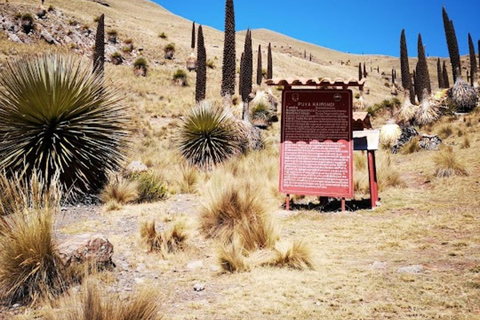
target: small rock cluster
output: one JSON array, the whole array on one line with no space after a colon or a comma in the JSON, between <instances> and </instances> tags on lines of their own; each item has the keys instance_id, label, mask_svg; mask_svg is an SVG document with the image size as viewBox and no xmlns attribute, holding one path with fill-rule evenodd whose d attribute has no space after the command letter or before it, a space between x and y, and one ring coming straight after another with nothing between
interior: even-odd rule
<instances>
[{"instance_id":1,"label":"small rock cluster","mask_svg":"<svg viewBox=\"0 0 480 320\"><path fill-rule=\"evenodd\" d=\"M2 9L0 13L0 32L3 31L11 42L27 44L34 44L42 41L52 45L62 45L67 46L73 51L77 53L88 57L92 56L95 42L95 30L91 29L89 25L77 21L74 17L66 15L60 10L53 8L47 10L42 7L36 9L32 6L8 4L2 4ZM139 50L134 48L131 43L125 43L117 40L116 43L108 42L105 46L105 54L107 62L113 62L111 57L114 54L118 55L124 47L132 46L131 51L128 55L128 59L121 57L122 61L129 65L137 57Z\"/></svg>"},{"instance_id":2,"label":"small rock cluster","mask_svg":"<svg viewBox=\"0 0 480 320\"><path fill-rule=\"evenodd\" d=\"M395 144L391 149L391 152L395 154L406 144L411 141L414 137L419 136L418 131L412 126L403 126L401 128L402 132L399 138ZM421 134L420 137L419 144L420 148L427 150L437 150L442 142L441 138L437 135L433 135Z\"/></svg>"}]
</instances>

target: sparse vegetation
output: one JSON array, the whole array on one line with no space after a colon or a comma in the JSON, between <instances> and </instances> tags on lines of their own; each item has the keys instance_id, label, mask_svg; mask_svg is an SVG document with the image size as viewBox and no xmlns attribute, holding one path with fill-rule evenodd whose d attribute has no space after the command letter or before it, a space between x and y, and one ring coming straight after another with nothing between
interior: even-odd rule
<instances>
[{"instance_id":1,"label":"sparse vegetation","mask_svg":"<svg viewBox=\"0 0 480 320\"><path fill-rule=\"evenodd\" d=\"M159 38L164 39L168 39L168 38L165 32L161 32L159 35Z\"/></svg>"},{"instance_id":2,"label":"sparse vegetation","mask_svg":"<svg viewBox=\"0 0 480 320\"><path fill-rule=\"evenodd\" d=\"M72 319L81 320L160 320L164 318L160 313L158 297L158 293L151 289L145 289L130 295L125 299L118 294L108 293L106 289L101 289L90 280L83 287L81 293L64 299L60 303L61 309L57 310L52 307L45 312L45 320L68 320Z\"/></svg>"},{"instance_id":3,"label":"sparse vegetation","mask_svg":"<svg viewBox=\"0 0 480 320\"><path fill-rule=\"evenodd\" d=\"M147 223L149 222L144 222L141 226L140 233L143 240L150 248L150 251L157 251L165 256L170 253L174 253L185 248L187 244L186 243L190 236L185 221L181 220L176 220L166 229L160 232L157 232L155 226L155 222Z\"/></svg>"},{"instance_id":4,"label":"sparse vegetation","mask_svg":"<svg viewBox=\"0 0 480 320\"><path fill-rule=\"evenodd\" d=\"M435 166L435 171L434 175L439 178L446 178L452 176L468 176L469 174L465 164L461 161L451 147L447 147L435 154L433 159Z\"/></svg>"},{"instance_id":5,"label":"sparse vegetation","mask_svg":"<svg viewBox=\"0 0 480 320\"><path fill-rule=\"evenodd\" d=\"M175 52L175 45L172 43L168 43L164 48L165 58L170 60L174 58L173 57Z\"/></svg>"},{"instance_id":6,"label":"sparse vegetation","mask_svg":"<svg viewBox=\"0 0 480 320\"><path fill-rule=\"evenodd\" d=\"M133 67L134 65L135 74L138 76L146 76L147 74L148 67L147 60L141 56L134 61Z\"/></svg>"}]
</instances>

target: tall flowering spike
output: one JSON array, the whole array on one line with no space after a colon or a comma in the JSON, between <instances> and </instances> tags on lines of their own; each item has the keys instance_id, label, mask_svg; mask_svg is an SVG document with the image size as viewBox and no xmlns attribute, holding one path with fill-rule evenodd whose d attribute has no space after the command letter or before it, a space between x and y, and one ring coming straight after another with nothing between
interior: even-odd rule
<instances>
[{"instance_id":1,"label":"tall flowering spike","mask_svg":"<svg viewBox=\"0 0 480 320\"><path fill-rule=\"evenodd\" d=\"M242 95L242 84L243 80L242 78L243 72L244 56L244 52L242 52L240 62L239 79L239 84L238 93L241 98Z\"/></svg>"},{"instance_id":2,"label":"tall flowering spike","mask_svg":"<svg viewBox=\"0 0 480 320\"><path fill-rule=\"evenodd\" d=\"M445 61L443 61L442 74L443 72L443 82L444 88L448 88L450 87L448 75L448 71L447 70Z\"/></svg>"},{"instance_id":3,"label":"tall flowering spike","mask_svg":"<svg viewBox=\"0 0 480 320\"><path fill-rule=\"evenodd\" d=\"M271 47L271 43L269 43L268 48L267 65L267 79L272 79L273 77L273 63Z\"/></svg>"},{"instance_id":4,"label":"tall flowering spike","mask_svg":"<svg viewBox=\"0 0 480 320\"><path fill-rule=\"evenodd\" d=\"M198 28L198 33L197 56L197 75L196 86L195 99L197 103L205 99L206 93L206 83L207 79L206 64L206 51L204 41L202 26L200 25Z\"/></svg>"},{"instance_id":5,"label":"tall flowering spike","mask_svg":"<svg viewBox=\"0 0 480 320\"><path fill-rule=\"evenodd\" d=\"M479 67L480 65L480 40L478 40L477 50L478 48L477 52L478 50L479 60Z\"/></svg>"},{"instance_id":6,"label":"tall flowering spike","mask_svg":"<svg viewBox=\"0 0 480 320\"><path fill-rule=\"evenodd\" d=\"M234 7L233 0L226 0L225 21L224 40L223 63L222 74L221 95L224 96L228 95L232 96L235 91L235 78L236 68L235 45L235 22Z\"/></svg>"},{"instance_id":7,"label":"tall flowering spike","mask_svg":"<svg viewBox=\"0 0 480 320\"><path fill-rule=\"evenodd\" d=\"M402 86L405 90L409 90L412 85L411 80L409 63L408 58L408 54L406 40L405 31L404 28L401 32L400 45L400 62L401 68Z\"/></svg>"},{"instance_id":8,"label":"tall flowering spike","mask_svg":"<svg viewBox=\"0 0 480 320\"><path fill-rule=\"evenodd\" d=\"M366 78L368 74L366 70L366 64L364 61L363 66L363 78Z\"/></svg>"},{"instance_id":9,"label":"tall flowering spike","mask_svg":"<svg viewBox=\"0 0 480 320\"><path fill-rule=\"evenodd\" d=\"M437 62L437 70L438 86L440 89L444 88L443 79L443 75L441 67L440 59L438 57Z\"/></svg>"},{"instance_id":10,"label":"tall flowering spike","mask_svg":"<svg viewBox=\"0 0 480 320\"><path fill-rule=\"evenodd\" d=\"M362 69L362 65L363 64L359 63L358 68L358 77L359 81L361 81L363 77Z\"/></svg>"},{"instance_id":11,"label":"tall flowering spike","mask_svg":"<svg viewBox=\"0 0 480 320\"><path fill-rule=\"evenodd\" d=\"M458 67L460 70L460 58L457 40L454 28L453 23L449 18L447 13L445 7L442 8L442 13L445 33L450 59L452 67L452 71L454 82L456 78L456 73L455 71Z\"/></svg>"},{"instance_id":12,"label":"tall flowering spike","mask_svg":"<svg viewBox=\"0 0 480 320\"><path fill-rule=\"evenodd\" d=\"M104 70L105 53L105 44L104 13L99 17L95 41L95 47L93 59L93 71L103 75Z\"/></svg>"},{"instance_id":13,"label":"tall flowering spike","mask_svg":"<svg viewBox=\"0 0 480 320\"><path fill-rule=\"evenodd\" d=\"M477 63L476 58L474 45L471 36L469 32L468 34L469 51L470 57L470 75L471 83L472 87L475 79L476 79L477 69Z\"/></svg>"},{"instance_id":14,"label":"tall flowering spike","mask_svg":"<svg viewBox=\"0 0 480 320\"><path fill-rule=\"evenodd\" d=\"M253 61L252 52L252 46L251 31L247 30L244 48L244 56L242 70L242 101L248 101L248 97L252 90L252 82L253 66L252 59Z\"/></svg>"},{"instance_id":15,"label":"tall flowering spike","mask_svg":"<svg viewBox=\"0 0 480 320\"><path fill-rule=\"evenodd\" d=\"M262 79L262 57L261 50L261 46L260 44L258 48L257 65L257 77L256 81L257 85L261 85Z\"/></svg>"},{"instance_id":16,"label":"tall flowering spike","mask_svg":"<svg viewBox=\"0 0 480 320\"><path fill-rule=\"evenodd\" d=\"M419 33L418 38L418 61L417 68L418 66L417 75L417 79L419 82L422 91L421 95L423 100L423 89L425 88L430 95L431 93L431 89L430 78L429 74L428 67L425 55L425 52L421 36Z\"/></svg>"},{"instance_id":17,"label":"tall flowering spike","mask_svg":"<svg viewBox=\"0 0 480 320\"><path fill-rule=\"evenodd\" d=\"M193 22L192 27L191 44L191 48L192 50L195 49L196 40L195 38L196 34L195 29L195 22Z\"/></svg>"}]
</instances>

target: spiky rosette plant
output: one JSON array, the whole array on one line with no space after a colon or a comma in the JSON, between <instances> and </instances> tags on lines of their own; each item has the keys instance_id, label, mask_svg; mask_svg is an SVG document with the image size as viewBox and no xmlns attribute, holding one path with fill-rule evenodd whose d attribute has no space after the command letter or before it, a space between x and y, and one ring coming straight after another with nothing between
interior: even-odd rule
<instances>
[{"instance_id":1,"label":"spiky rosette plant","mask_svg":"<svg viewBox=\"0 0 480 320\"><path fill-rule=\"evenodd\" d=\"M179 137L178 143L181 154L186 158L189 163L203 169L208 169L241 152L241 139L239 139L239 132L235 123L228 114L219 109L211 106L205 101L197 105L185 118L181 127Z\"/></svg>"},{"instance_id":2,"label":"spiky rosette plant","mask_svg":"<svg viewBox=\"0 0 480 320\"><path fill-rule=\"evenodd\" d=\"M92 73L88 65L77 58L55 55L44 55L35 57L27 57L7 64L1 74L0 84L3 88L0 92L0 170L4 170L11 175L20 173L21 177L30 178L35 171L48 184L55 175L59 175L59 183L63 188L73 190L73 195L83 192L97 192L106 181L108 171L117 169L122 159L121 147L125 141L127 117L119 95L105 86L101 76L97 73Z\"/></svg>"}]
</instances>

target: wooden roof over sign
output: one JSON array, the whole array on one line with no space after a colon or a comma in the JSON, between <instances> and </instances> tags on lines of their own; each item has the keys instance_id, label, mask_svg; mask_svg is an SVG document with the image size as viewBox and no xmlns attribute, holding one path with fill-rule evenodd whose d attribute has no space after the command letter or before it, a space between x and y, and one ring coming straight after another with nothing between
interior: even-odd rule
<instances>
[{"instance_id":1,"label":"wooden roof over sign","mask_svg":"<svg viewBox=\"0 0 480 320\"><path fill-rule=\"evenodd\" d=\"M317 86L330 87L328 86L339 87L337 86L345 87L354 86L359 87L363 87L367 79L363 79L359 81L353 78L346 79L340 78L333 79L327 78L274 78L266 80L266 85L283 86Z\"/></svg>"}]
</instances>

